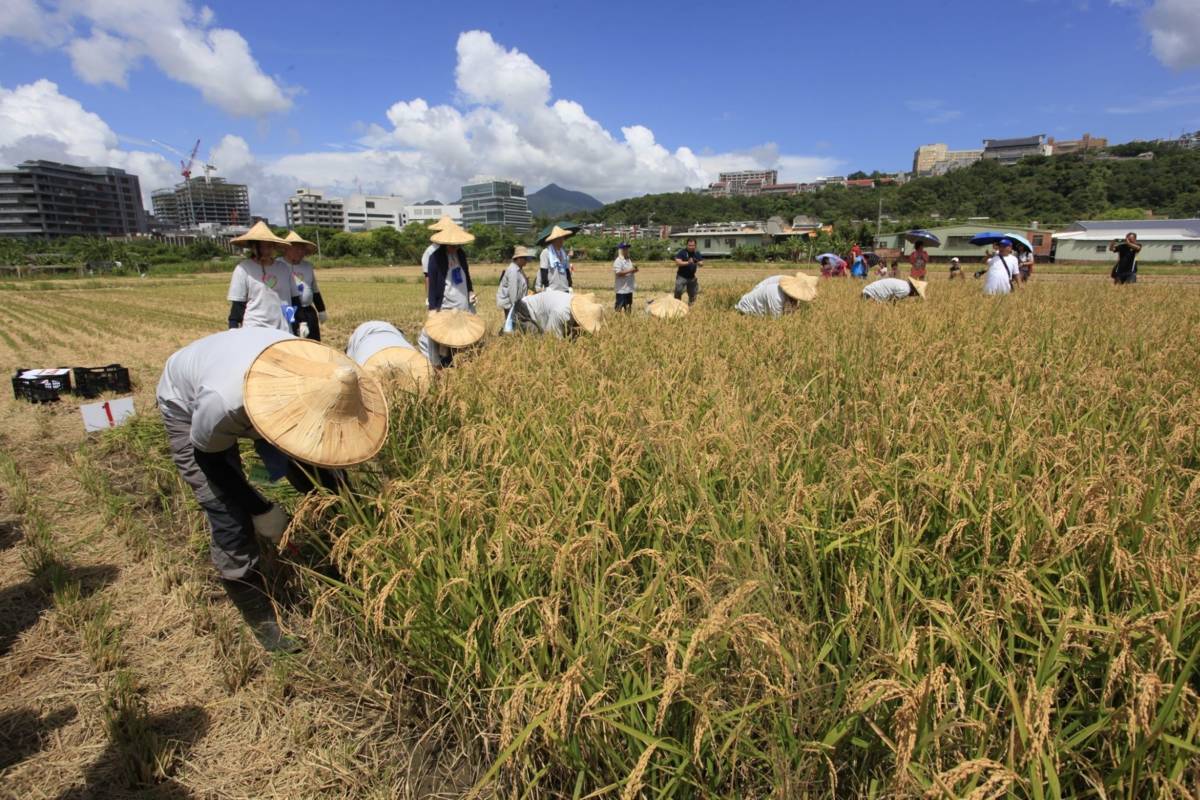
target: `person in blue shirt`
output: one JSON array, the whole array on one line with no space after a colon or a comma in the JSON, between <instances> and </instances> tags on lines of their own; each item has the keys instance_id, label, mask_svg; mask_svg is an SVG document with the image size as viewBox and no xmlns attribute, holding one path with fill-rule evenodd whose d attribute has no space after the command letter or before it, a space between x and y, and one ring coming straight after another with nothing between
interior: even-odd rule
<instances>
[{"instance_id":1,"label":"person in blue shirt","mask_svg":"<svg viewBox=\"0 0 1200 800\"><path fill-rule=\"evenodd\" d=\"M680 300L685 290L687 292L689 305L694 304L699 288L697 270L702 266L704 260L702 254L697 251L697 243L695 239L687 239L685 248L678 251L675 257L677 272L674 290L674 298Z\"/></svg>"}]
</instances>

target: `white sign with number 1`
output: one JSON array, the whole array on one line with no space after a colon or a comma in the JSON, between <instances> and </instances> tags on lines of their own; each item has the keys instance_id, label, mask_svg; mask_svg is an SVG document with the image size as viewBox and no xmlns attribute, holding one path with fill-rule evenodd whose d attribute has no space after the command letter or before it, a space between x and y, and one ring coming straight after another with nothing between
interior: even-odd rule
<instances>
[{"instance_id":1,"label":"white sign with number 1","mask_svg":"<svg viewBox=\"0 0 1200 800\"><path fill-rule=\"evenodd\" d=\"M134 414L133 398L119 398L98 403L88 404L80 406L86 432L90 432L109 429L122 424Z\"/></svg>"}]
</instances>

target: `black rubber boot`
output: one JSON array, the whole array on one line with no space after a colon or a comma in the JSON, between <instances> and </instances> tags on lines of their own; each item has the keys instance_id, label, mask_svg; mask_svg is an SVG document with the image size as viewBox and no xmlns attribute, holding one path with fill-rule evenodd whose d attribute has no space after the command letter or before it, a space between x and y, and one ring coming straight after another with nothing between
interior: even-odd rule
<instances>
[{"instance_id":1,"label":"black rubber boot","mask_svg":"<svg viewBox=\"0 0 1200 800\"><path fill-rule=\"evenodd\" d=\"M273 604L263 588L261 575L255 575L242 580L221 580L224 589L262 647L269 652L295 653L301 648L298 642L282 633L279 627Z\"/></svg>"}]
</instances>

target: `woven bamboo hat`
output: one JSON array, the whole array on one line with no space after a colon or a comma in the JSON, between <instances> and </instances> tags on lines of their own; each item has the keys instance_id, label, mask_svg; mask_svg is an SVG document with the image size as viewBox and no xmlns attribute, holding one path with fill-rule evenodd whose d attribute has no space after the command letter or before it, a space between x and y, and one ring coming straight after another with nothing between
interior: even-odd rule
<instances>
[{"instance_id":1,"label":"woven bamboo hat","mask_svg":"<svg viewBox=\"0 0 1200 800\"><path fill-rule=\"evenodd\" d=\"M301 246L305 248L309 254L315 253L318 249L316 244L302 238L299 234L294 231L289 231L284 240L289 246Z\"/></svg>"},{"instance_id":2,"label":"woven bamboo hat","mask_svg":"<svg viewBox=\"0 0 1200 800\"><path fill-rule=\"evenodd\" d=\"M457 225L449 215L444 215L435 222L428 226L428 229L434 232L442 231L449 226Z\"/></svg>"},{"instance_id":3,"label":"woven bamboo hat","mask_svg":"<svg viewBox=\"0 0 1200 800\"><path fill-rule=\"evenodd\" d=\"M604 306L596 301L594 294L572 294L570 304L571 315L578 327L588 333L596 333L601 326Z\"/></svg>"},{"instance_id":4,"label":"woven bamboo hat","mask_svg":"<svg viewBox=\"0 0 1200 800\"><path fill-rule=\"evenodd\" d=\"M914 279L909 279L909 283L913 286L917 293L922 299L926 299L927 281L923 281Z\"/></svg>"},{"instance_id":5,"label":"woven bamboo hat","mask_svg":"<svg viewBox=\"0 0 1200 800\"><path fill-rule=\"evenodd\" d=\"M275 235L267 225L260 220L245 233L230 240L230 244L246 244L258 242L280 245L287 245L286 240Z\"/></svg>"},{"instance_id":6,"label":"woven bamboo hat","mask_svg":"<svg viewBox=\"0 0 1200 800\"><path fill-rule=\"evenodd\" d=\"M439 344L454 348L466 347L476 343L483 337L485 330L485 323L478 315L462 310L443 310L430 312L426 318L424 329L430 339Z\"/></svg>"},{"instance_id":7,"label":"woven bamboo hat","mask_svg":"<svg viewBox=\"0 0 1200 800\"><path fill-rule=\"evenodd\" d=\"M547 242L562 238L566 238L574 235L573 232L563 229L556 224L548 235L544 238Z\"/></svg>"},{"instance_id":8,"label":"woven bamboo hat","mask_svg":"<svg viewBox=\"0 0 1200 800\"><path fill-rule=\"evenodd\" d=\"M512 259L521 258L531 259L537 257L537 252L532 248L521 246L517 246L514 250Z\"/></svg>"},{"instance_id":9,"label":"woven bamboo hat","mask_svg":"<svg viewBox=\"0 0 1200 800\"><path fill-rule=\"evenodd\" d=\"M411 347L392 346L384 348L378 351L365 361L363 368L369 375L408 392L420 394L426 390L432 378L433 369L427 358Z\"/></svg>"},{"instance_id":10,"label":"woven bamboo hat","mask_svg":"<svg viewBox=\"0 0 1200 800\"><path fill-rule=\"evenodd\" d=\"M261 436L286 454L304 463L327 468L343 468L366 461L376 454L386 438L388 426L387 404L381 386L345 355L326 345L308 339L288 339L271 344L255 359L246 375L243 386L245 409L252 425Z\"/></svg>"},{"instance_id":11,"label":"woven bamboo hat","mask_svg":"<svg viewBox=\"0 0 1200 800\"><path fill-rule=\"evenodd\" d=\"M817 294L818 278L800 273L793 276L785 276L781 277L779 285L782 292L791 299L803 302L810 302L814 300Z\"/></svg>"},{"instance_id":12,"label":"woven bamboo hat","mask_svg":"<svg viewBox=\"0 0 1200 800\"><path fill-rule=\"evenodd\" d=\"M475 241L475 237L471 234L454 223L451 223L434 233L430 240L432 243L442 245L464 245L469 244Z\"/></svg>"},{"instance_id":13,"label":"woven bamboo hat","mask_svg":"<svg viewBox=\"0 0 1200 800\"><path fill-rule=\"evenodd\" d=\"M690 306L685 302L670 295L661 295L648 302L646 310L651 315L658 318L669 319L686 316L690 310Z\"/></svg>"}]
</instances>

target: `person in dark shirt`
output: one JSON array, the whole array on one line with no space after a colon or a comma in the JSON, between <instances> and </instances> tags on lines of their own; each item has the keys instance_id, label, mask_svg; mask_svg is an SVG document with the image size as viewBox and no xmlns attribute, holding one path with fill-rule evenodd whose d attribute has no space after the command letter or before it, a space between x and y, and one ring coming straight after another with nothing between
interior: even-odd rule
<instances>
[{"instance_id":1,"label":"person in dark shirt","mask_svg":"<svg viewBox=\"0 0 1200 800\"><path fill-rule=\"evenodd\" d=\"M703 265L703 256L697 251L695 239L687 239L685 248L677 252L675 259L677 270L674 292L675 299L680 299L685 291L687 292L689 305L694 304L698 289L697 269Z\"/></svg>"},{"instance_id":2,"label":"person in dark shirt","mask_svg":"<svg viewBox=\"0 0 1200 800\"><path fill-rule=\"evenodd\" d=\"M1117 254L1118 259L1112 271L1111 276L1114 283L1118 285L1136 283L1137 276L1136 271L1136 262L1137 256L1141 249L1141 245L1137 241L1136 233L1131 232L1126 234L1124 240L1113 240L1108 247L1109 251Z\"/></svg>"}]
</instances>

